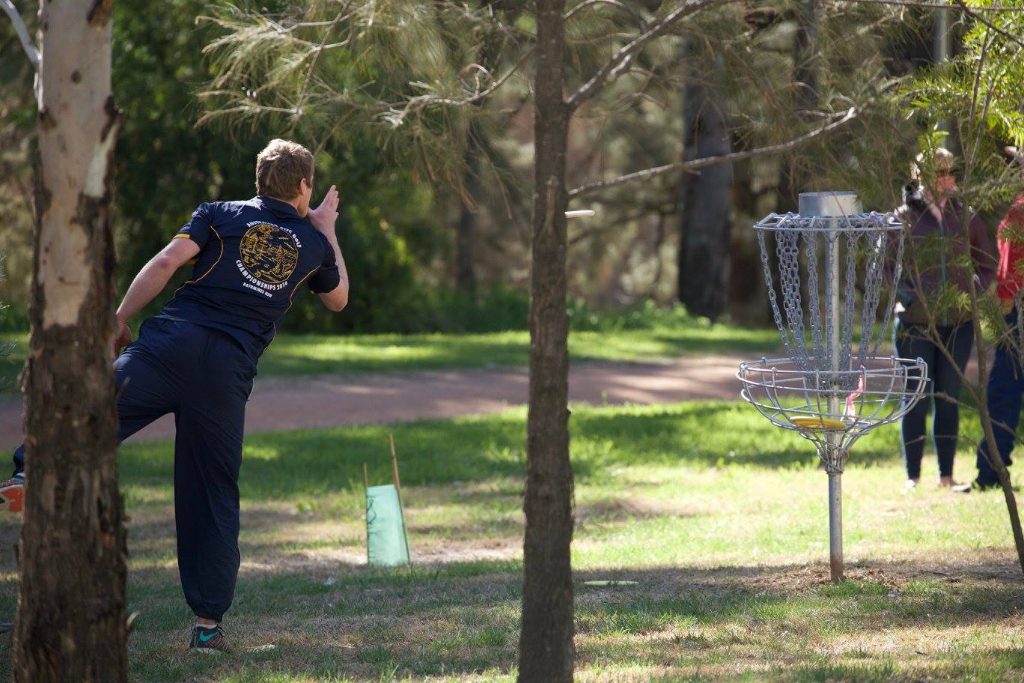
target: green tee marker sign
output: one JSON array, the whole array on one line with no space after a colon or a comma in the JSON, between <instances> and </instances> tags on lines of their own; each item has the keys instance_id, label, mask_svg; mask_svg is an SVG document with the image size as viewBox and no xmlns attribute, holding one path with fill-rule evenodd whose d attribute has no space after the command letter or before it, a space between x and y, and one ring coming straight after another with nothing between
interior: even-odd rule
<instances>
[{"instance_id":1,"label":"green tee marker sign","mask_svg":"<svg viewBox=\"0 0 1024 683\"><path fill-rule=\"evenodd\" d=\"M398 491L393 484L366 487L367 552L369 566L387 566L406 565L410 563L409 551L400 499Z\"/></svg>"},{"instance_id":2,"label":"green tee marker sign","mask_svg":"<svg viewBox=\"0 0 1024 683\"><path fill-rule=\"evenodd\" d=\"M393 484L370 486L367 467L364 463L364 485L366 493L367 551L368 566L393 566L410 564L410 555L401 499L398 466L393 437L390 433L388 439L391 458Z\"/></svg>"}]
</instances>

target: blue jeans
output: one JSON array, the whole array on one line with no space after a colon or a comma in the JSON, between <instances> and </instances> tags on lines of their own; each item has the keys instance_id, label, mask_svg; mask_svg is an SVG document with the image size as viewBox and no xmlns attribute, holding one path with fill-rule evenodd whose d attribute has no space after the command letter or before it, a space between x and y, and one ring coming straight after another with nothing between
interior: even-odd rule
<instances>
[{"instance_id":1,"label":"blue jeans","mask_svg":"<svg viewBox=\"0 0 1024 683\"><path fill-rule=\"evenodd\" d=\"M925 439L925 425L929 406L934 404L932 436L938 459L940 477L952 477L959 427L959 409L957 401L960 392L961 378L972 349L974 338L973 325L969 322L954 326L941 326L936 328L939 339L953 358L953 363L928 336L927 327L897 322L894 345L900 358L921 358L927 363L929 379L925 390L926 394L901 420L901 430L903 454L908 479L919 479Z\"/></svg>"},{"instance_id":2,"label":"blue jeans","mask_svg":"<svg viewBox=\"0 0 1024 683\"><path fill-rule=\"evenodd\" d=\"M996 350L987 385L987 405L999 454L1004 464L1008 466L1012 464L1011 455L1014 446L1024 394L1024 375L1017 352L1011 345L998 344ZM985 485L993 485L998 483L998 478L988 459L988 446L984 437L977 450L978 483ZM1018 322L1018 313L1016 307L1004 318L1010 329L1016 329Z\"/></svg>"}]
</instances>

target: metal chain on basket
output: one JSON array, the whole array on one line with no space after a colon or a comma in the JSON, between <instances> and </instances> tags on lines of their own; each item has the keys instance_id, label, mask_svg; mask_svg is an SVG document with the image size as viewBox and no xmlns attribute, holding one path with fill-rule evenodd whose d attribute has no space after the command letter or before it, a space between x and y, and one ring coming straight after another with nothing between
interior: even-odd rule
<instances>
[{"instance_id":1,"label":"metal chain on basket","mask_svg":"<svg viewBox=\"0 0 1024 683\"><path fill-rule=\"evenodd\" d=\"M894 232L890 218L886 214L871 213L858 217L868 225L851 229L842 229L831 239L823 218L772 214L755 226L772 315L789 358L804 371L830 368L831 348L837 342L840 349L840 369L852 369L855 352L859 367L875 356L892 323L896 298L896 285L901 274L904 243L903 234L891 239L887 233ZM845 265L845 273L836 273L845 289L840 317L840 329L832 329L833 269ZM874 326L887 277L888 251L894 246L896 250L892 286L877 335ZM861 332L858 345L854 348L854 324L857 314L858 261L864 253L864 291L860 298L862 308L860 318ZM829 239L842 240L841 234L846 234L846 256L834 263ZM770 254L765 235L768 231L774 233L778 280L770 262ZM819 268L824 259L826 283L820 283ZM806 283L800 279L806 273ZM824 257L818 254L823 247Z\"/></svg>"},{"instance_id":2,"label":"metal chain on basket","mask_svg":"<svg viewBox=\"0 0 1024 683\"><path fill-rule=\"evenodd\" d=\"M774 320L779 331L788 356L793 357L793 351L786 328L783 321L775 290L773 274L769 260L769 252L765 245L765 230L755 230L759 244L764 275Z\"/></svg>"},{"instance_id":3,"label":"metal chain on basket","mask_svg":"<svg viewBox=\"0 0 1024 683\"><path fill-rule=\"evenodd\" d=\"M845 282L846 292L842 323L842 332L840 358L840 370L851 370L853 322L855 316L857 260L859 253L860 238L862 233L858 232L847 232L846 237L846 263Z\"/></svg>"},{"instance_id":4,"label":"metal chain on basket","mask_svg":"<svg viewBox=\"0 0 1024 683\"><path fill-rule=\"evenodd\" d=\"M776 249L780 273L780 280L784 309L793 347L789 355L807 367L807 351L804 330L803 310L800 292L799 241L800 235L798 231L783 231L776 231Z\"/></svg>"},{"instance_id":5,"label":"metal chain on basket","mask_svg":"<svg viewBox=\"0 0 1024 683\"><path fill-rule=\"evenodd\" d=\"M813 231L804 232L805 253L807 264L807 272L808 276L807 287L809 302L809 316L811 328L815 362L814 367L820 368L826 356L825 351L825 342L822 337L822 328L820 322L820 311L821 303L818 289L819 285L817 276L818 270L818 244L817 233ZM811 369L809 365L803 369Z\"/></svg>"},{"instance_id":6,"label":"metal chain on basket","mask_svg":"<svg viewBox=\"0 0 1024 683\"><path fill-rule=\"evenodd\" d=\"M839 236L825 232L823 240L824 244L824 274L825 278L824 289L824 305L823 317L825 345L819 360L819 367L825 370L830 370L830 352L835 343L835 336L840 332L832 325L832 311L833 298L838 295L833 291L833 282L835 278L835 269L839 267L839 263L832 257L832 242L833 238L838 242Z\"/></svg>"},{"instance_id":7,"label":"metal chain on basket","mask_svg":"<svg viewBox=\"0 0 1024 683\"><path fill-rule=\"evenodd\" d=\"M867 358L876 355L878 343L874 334L874 323L877 317L884 271L884 261L888 242L886 230L881 229L867 234L866 257L861 323L862 327L861 337L858 353L858 365L863 366ZM878 339L884 335L884 329L880 329ZM878 220L873 223L879 228Z\"/></svg>"},{"instance_id":8,"label":"metal chain on basket","mask_svg":"<svg viewBox=\"0 0 1024 683\"><path fill-rule=\"evenodd\" d=\"M889 333L890 327L893 323L898 288L902 273L902 268L905 245L905 236L902 225L900 231L891 231L896 233L896 253L888 301L886 305L882 323L877 337L868 355L873 356L877 355L879 346L883 340L892 337ZM886 219L884 214L873 213L869 215L879 224L884 226ZM883 249L880 255L881 262L884 264L887 249ZM885 230L881 233L888 239L889 230ZM883 241L883 247L887 246Z\"/></svg>"}]
</instances>

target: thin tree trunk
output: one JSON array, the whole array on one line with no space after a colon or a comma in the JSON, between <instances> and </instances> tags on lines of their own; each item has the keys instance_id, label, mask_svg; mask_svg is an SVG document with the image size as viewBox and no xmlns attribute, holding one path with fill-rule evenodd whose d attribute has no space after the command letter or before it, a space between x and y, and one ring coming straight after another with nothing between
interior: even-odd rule
<instances>
[{"instance_id":1,"label":"thin tree trunk","mask_svg":"<svg viewBox=\"0 0 1024 683\"><path fill-rule=\"evenodd\" d=\"M796 111L801 118L806 120L807 114L815 109L819 98L818 94L821 64L819 53L819 28L821 12L821 0L803 0L800 4L796 15L797 21L793 47L793 94ZM791 158L787 161L784 157L778 191L779 197L778 212L797 211L799 193L806 189L807 173L801 173L799 168Z\"/></svg>"},{"instance_id":2,"label":"thin tree trunk","mask_svg":"<svg viewBox=\"0 0 1024 683\"><path fill-rule=\"evenodd\" d=\"M27 381L27 493L20 555L21 575L15 639L15 680L24 682L63 681L114 683L127 680L125 609L126 569L122 501L117 487L115 389L112 368L114 254L110 227L114 148L118 115L113 103L110 80L111 0L53 0L41 4L42 58L36 182L36 227L31 312L32 328Z\"/></svg>"},{"instance_id":3,"label":"thin tree trunk","mask_svg":"<svg viewBox=\"0 0 1024 683\"><path fill-rule=\"evenodd\" d=\"M456 232L455 277L456 291L472 296L476 291L476 277L474 263L475 239L480 196L480 156L483 152L477 142L477 137L483 134L480 124L474 120L470 123L464 157L465 168L463 183L464 195L461 200L461 210Z\"/></svg>"},{"instance_id":4,"label":"thin tree trunk","mask_svg":"<svg viewBox=\"0 0 1024 683\"><path fill-rule=\"evenodd\" d=\"M816 107L819 97L821 62L819 51L819 40L822 6L822 0L803 0L800 5L797 16L798 23L794 38L794 68L793 75L795 91L794 97L798 110L803 113Z\"/></svg>"},{"instance_id":5,"label":"thin tree trunk","mask_svg":"<svg viewBox=\"0 0 1024 683\"><path fill-rule=\"evenodd\" d=\"M519 682L570 683L573 675L573 590L570 559L570 548L573 526L573 477L569 458L568 415L568 319L566 311L566 220L564 214L567 204L565 181L567 135L570 112L563 95L564 33L564 0L536 0L535 151L530 329L531 333L529 407L527 430L527 474L524 507L525 517L523 612L519 657Z\"/></svg>"},{"instance_id":6,"label":"thin tree trunk","mask_svg":"<svg viewBox=\"0 0 1024 683\"><path fill-rule=\"evenodd\" d=\"M680 244L678 254L678 298L690 313L715 320L727 310L730 251L733 169L731 164L720 164L703 168L694 173L684 173L680 183ZM684 95L685 141L684 159L688 160L731 153L732 149L721 98L699 79L711 77L708 73L698 74L691 70L692 79L686 87ZM686 58L692 62L696 55L690 50Z\"/></svg>"},{"instance_id":7,"label":"thin tree trunk","mask_svg":"<svg viewBox=\"0 0 1024 683\"><path fill-rule=\"evenodd\" d=\"M992 368L988 365L985 346L980 340L984 338L977 300L978 295L973 280L969 285L973 311L971 320L976 337L979 341L978 354L978 383L979 391L974 392L986 447L985 455L990 465L997 475L1007 509L1019 565L1024 573L1024 532L1010 476L1006 466L1003 461L995 439L992 417L988 407L987 381Z\"/></svg>"},{"instance_id":8,"label":"thin tree trunk","mask_svg":"<svg viewBox=\"0 0 1024 683\"><path fill-rule=\"evenodd\" d=\"M1019 565L1024 573L1024 534L1015 495L1009 473L1002 459L996 443L991 416L988 410L986 401L982 400L978 402L980 419L983 429L983 434L987 448L986 456L990 465L997 475L1007 508L1011 530ZM980 322L974 326L977 332L980 328Z\"/></svg>"}]
</instances>

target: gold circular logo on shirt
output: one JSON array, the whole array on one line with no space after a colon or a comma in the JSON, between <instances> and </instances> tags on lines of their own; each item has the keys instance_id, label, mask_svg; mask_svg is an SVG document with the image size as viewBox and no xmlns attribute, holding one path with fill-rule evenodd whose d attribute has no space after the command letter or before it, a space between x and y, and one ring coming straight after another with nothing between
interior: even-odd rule
<instances>
[{"instance_id":1,"label":"gold circular logo on shirt","mask_svg":"<svg viewBox=\"0 0 1024 683\"><path fill-rule=\"evenodd\" d=\"M259 223L249 228L241 239L240 249L242 263L253 276L268 284L279 284L287 281L294 271L298 261L298 248L291 234L277 226L265 223Z\"/></svg>"}]
</instances>

